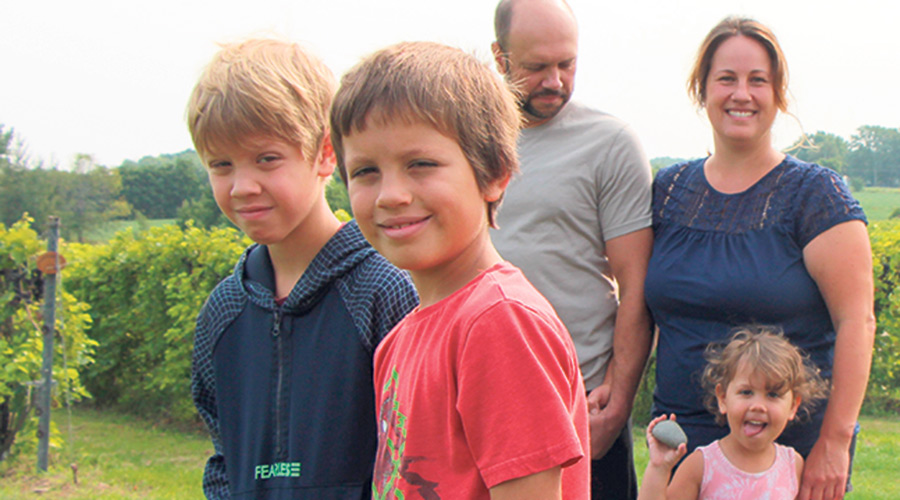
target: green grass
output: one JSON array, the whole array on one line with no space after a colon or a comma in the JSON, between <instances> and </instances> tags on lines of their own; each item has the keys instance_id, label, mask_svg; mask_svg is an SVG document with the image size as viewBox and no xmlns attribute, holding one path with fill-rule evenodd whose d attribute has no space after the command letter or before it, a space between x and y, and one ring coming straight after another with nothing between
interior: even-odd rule
<instances>
[{"instance_id":1,"label":"green grass","mask_svg":"<svg viewBox=\"0 0 900 500\"><path fill-rule=\"evenodd\" d=\"M9 500L41 497L66 500L95 499L185 499L202 498L201 485L202 471L206 458L211 454L212 446L205 433L173 430L132 417L77 407L73 412L73 446L61 453L51 452L50 469L45 475L35 473L36 457L21 455L0 464L0 498ZM853 473L854 492L847 498L855 500L895 500L900 498L900 466L897 458L900 454L900 417L862 417ZM635 427L634 431L636 468L640 479L647 464L647 449L644 443L644 428ZM53 419L65 437L68 433L66 412L56 411ZM70 465L73 461L78 467L78 485L74 484Z\"/></svg>"},{"instance_id":2,"label":"green grass","mask_svg":"<svg viewBox=\"0 0 900 500\"><path fill-rule=\"evenodd\" d=\"M862 430L858 437L852 475L853 492L847 495L848 500L900 500L900 460L900 417L873 418L864 416L859 419ZM636 426L633 431L634 443L635 464L640 481L648 460L648 453L645 441L645 428Z\"/></svg>"},{"instance_id":3,"label":"green grass","mask_svg":"<svg viewBox=\"0 0 900 500\"><path fill-rule=\"evenodd\" d=\"M36 455L19 455L7 463L0 463L0 499L29 499L38 496L57 499L185 499L202 498L201 483L203 467L207 458L212 452L212 445L205 433L175 431L132 417L80 408L75 408L72 415L73 446L61 453L51 450L49 471L44 474L36 474ZM68 423L65 411L59 410L52 415L64 438L68 440ZM78 465L78 484L73 484L72 462Z\"/></svg>"},{"instance_id":4,"label":"green grass","mask_svg":"<svg viewBox=\"0 0 900 500\"><path fill-rule=\"evenodd\" d=\"M900 189L883 187L868 187L861 191L855 192L852 195L860 202L864 209L869 220L872 221L884 220L888 219L895 210L900 209Z\"/></svg>"}]
</instances>

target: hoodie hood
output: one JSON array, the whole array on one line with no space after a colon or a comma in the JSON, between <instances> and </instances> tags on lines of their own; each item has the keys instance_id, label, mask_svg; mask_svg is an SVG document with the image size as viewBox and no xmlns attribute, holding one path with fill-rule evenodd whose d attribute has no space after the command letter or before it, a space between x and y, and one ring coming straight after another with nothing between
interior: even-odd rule
<instances>
[{"instance_id":1,"label":"hoodie hood","mask_svg":"<svg viewBox=\"0 0 900 500\"><path fill-rule=\"evenodd\" d=\"M327 290L332 283L352 270L362 261L376 254L375 250L368 244L361 233L355 220L351 220L342 226L328 242L320 250L282 305L286 312L301 314L311 308ZM235 268L235 277L248 295L250 301L261 307L273 310L277 307L274 294L274 271L267 246L255 244L246 249Z\"/></svg>"}]
</instances>

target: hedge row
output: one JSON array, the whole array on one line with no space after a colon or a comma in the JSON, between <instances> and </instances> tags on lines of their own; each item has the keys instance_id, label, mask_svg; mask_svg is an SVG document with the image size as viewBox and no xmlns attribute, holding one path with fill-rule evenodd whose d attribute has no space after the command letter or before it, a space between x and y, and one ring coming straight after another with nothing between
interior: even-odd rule
<instances>
[{"instance_id":1,"label":"hedge row","mask_svg":"<svg viewBox=\"0 0 900 500\"><path fill-rule=\"evenodd\" d=\"M249 241L231 228L208 230L170 225L138 232L127 230L117 234L109 243L97 246L69 244L62 249L70 264L64 272L63 314L60 319L60 335L68 356L68 374L58 382L69 387L76 398L90 394L96 404L181 422L191 422L196 419L189 393L190 357L195 316L212 288L231 271L236 260ZM0 367L0 414L22 395L27 380L36 380L41 343L29 318L37 314L34 301L28 302L30 310L22 307L25 291L11 288L9 276L32 276L34 258L43 244L23 223L8 230L0 226L0 297ZM873 366L864 409L870 412L896 412L900 407L900 292L900 221L886 221L870 225L875 277L875 308L878 324ZM646 417L653 377L643 383L634 414L640 422Z\"/></svg>"}]
</instances>

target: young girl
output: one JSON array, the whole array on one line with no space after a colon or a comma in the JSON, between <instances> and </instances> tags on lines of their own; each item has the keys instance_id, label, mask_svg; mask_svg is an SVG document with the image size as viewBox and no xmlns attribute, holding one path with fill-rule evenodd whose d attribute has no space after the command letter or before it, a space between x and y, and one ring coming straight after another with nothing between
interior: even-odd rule
<instances>
[{"instance_id":1,"label":"young girl","mask_svg":"<svg viewBox=\"0 0 900 500\"><path fill-rule=\"evenodd\" d=\"M699 447L684 460L667 486L671 470L686 452L686 443L671 449L653 436L652 431L657 424L667 418L663 415L653 420L647 430L650 458L642 483L639 500L664 499L726 499L731 500L754 499L791 500L797 497L804 459L793 448L774 443L787 425L800 412L807 413L814 402L825 397L825 384L797 348L788 342L779 331L762 327L745 327L736 331L724 347L713 344L706 351L707 362L702 381L706 392L705 403L720 425L727 423L731 432L727 436L708 445Z\"/></svg>"}]
</instances>

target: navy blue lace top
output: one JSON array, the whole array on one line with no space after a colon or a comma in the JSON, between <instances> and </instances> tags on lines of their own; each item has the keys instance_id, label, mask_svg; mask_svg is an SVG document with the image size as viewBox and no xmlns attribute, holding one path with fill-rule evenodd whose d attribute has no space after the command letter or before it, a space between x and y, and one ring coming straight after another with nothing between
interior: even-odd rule
<instances>
[{"instance_id":1,"label":"navy blue lace top","mask_svg":"<svg viewBox=\"0 0 900 500\"><path fill-rule=\"evenodd\" d=\"M836 335L824 300L804 265L802 249L819 234L836 225L851 220L866 221L864 213L838 174L831 170L789 156L744 193L722 194L708 184L703 169L705 158L673 165L659 172L653 185L653 224L655 240L646 281L646 300L659 330L654 414L675 413L689 435L690 450L727 434L727 428L718 427L703 405L699 378L705 363L703 353L708 343L725 340L733 327L753 323L780 326L791 341L805 350L826 378L830 377ZM825 404L821 404L807 429L793 424L783 436L805 456L816 439ZM793 434L801 437L803 442L790 442Z\"/></svg>"}]
</instances>

